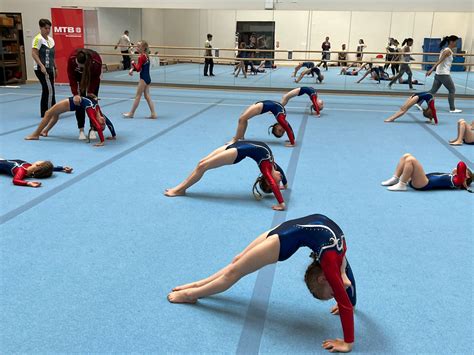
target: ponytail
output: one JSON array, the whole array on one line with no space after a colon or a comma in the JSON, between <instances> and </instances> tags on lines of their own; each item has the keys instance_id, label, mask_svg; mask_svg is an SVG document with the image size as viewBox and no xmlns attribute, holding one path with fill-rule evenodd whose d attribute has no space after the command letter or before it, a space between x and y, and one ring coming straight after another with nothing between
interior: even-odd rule
<instances>
[{"instance_id":1,"label":"ponytail","mask_svg":"<svg viewBox=\"0 0 474 355\"><path fill-rule=\"evenodd\" d=\"M469 172L470 177L466 179L466 184L467 186L466 191L471 192L469 193L474 193L474 192L470 187L471 184L473 179L473 175L472 171L468 168L467 169L468 174Z\"/></svg>"},{"instance_id":2,"label":"ponytail","mask_svg":"<svg viewBox=\"0 0 474 355\"><path fill-rule=\"evenodd\" d=\"M452 36L445 36L440 43L439 47L442 48L447 44L449 44L449 42L454 42L458 40L460 38L455 35L450 35Z\"/></svg>"},{"instance_id":3,"label":"ponytail","mask_svg":"<svg viewBox=\"0 0 474 355\"><path fill-rule=\"evenodd\" d=\"M402 46L403 46L409 42L411 42L409 41L413 42L413 38L405 38L403 42L402 41Z\"/></svg>"},{"instance_id":4,"label":"ponytail","mask_svg":"<svg viewBox=\"0 0 474 355\"><path fill-rule=\"evenodd\" d=\"M262 199L263 197L262 191L264 193L271 193L272 191L271 187L263 175L259 175L256 180L253 186L252 191L252 192L254 196L258 201ZM261 190L262 192L259 191Z\"/></svg>"}]
</instances>

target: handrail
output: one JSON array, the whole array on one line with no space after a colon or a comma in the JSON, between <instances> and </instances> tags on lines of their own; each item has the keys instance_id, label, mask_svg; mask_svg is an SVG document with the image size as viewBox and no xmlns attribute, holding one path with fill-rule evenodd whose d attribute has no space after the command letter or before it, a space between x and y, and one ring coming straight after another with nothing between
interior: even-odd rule
<instances>
[{"instance_id":1,"label":"handrail","mask_svg":"<svg viewBox=\"0 0 474 355\"><path fill-rule=\"evenodd\" d=\"M226 57L200 56L177 55L173 55L149 54L150 57L167 58L190 59L204 59L211 58L226 61L233 61L231 62L240 61L260 61L297 62L301 62L301 59L291 59L261 58L248 58ZM371 60L370 63L374 64L383 64L387 63L394 64L421 64L432 65L436 62L419 62L413 61L408 63L401 61L387 61L380 59L378 60ZM346 59L348 60L328 60L323 62L332 63L338 63L342 62L353 63L369 63L367 60L363 61L352 60ZM100 54L110 56L121 56L125 55L132 56L138 56L135 54L109 53L105 52L101 52ZM452 63L453 66L457 65L464 66L474 66L474 63ZM305 61L312 61L316 62L321 61L321 57L317 59L305 59Z\"/></svg>"},{"instance_id":2,"label":"handrail","mask_svg":"<svg viewBox=\"0 0 474 355\"><path fill-rule=\"evenodd\" d=\"M323 50L296 50L278 49L274 50L268 49L250 49L228 48L214 48L213 46L212 50L226 51L230 51L234 52L239 50L249 52L257 52L292 53L323 53ZM362 54L379 54L402 55L439 55L439 52L397 52L369 51L363 51ZM208 50L211 48L199 47L184 47L172 46L150 45L149 48L162 49L192 50L196 50L203 51ZM111 44L92 44L88 43L84 46L91 47L114 47L117 45ZM339 53L356 54L362 52L354 51L350 51L334 50L329 53ZM453 53L454 56L474 56L474 54L466 53ZM136 46L130 46L130 48L134 48Z\"/></svg>"}]
</instances>

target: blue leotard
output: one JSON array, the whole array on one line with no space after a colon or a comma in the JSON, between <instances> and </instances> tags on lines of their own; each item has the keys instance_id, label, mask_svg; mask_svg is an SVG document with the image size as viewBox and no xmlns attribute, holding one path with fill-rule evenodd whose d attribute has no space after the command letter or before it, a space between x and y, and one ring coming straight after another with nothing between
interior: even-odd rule
<instances>
[{"instance_id":1,"label":"blue leotard","mask_svg":"<svg viewBox=\"0 0 474 355\"><path fill-rule=\"evenodd\" d=\"M346 249L346 244L343 232L337 224L326 216L319 214L314 214L304 217L287 221L272 230L268 233L267 238L273 235L278 235L280 245L280 249L278 261L283 261L289 259L300 247L309 247L313 252L314 257L319 263L338 303L341 320L344 332L344 337L346 342L354 342L353 312L353 307L356 303L356 286L354 277L348 261L346 268L346 274L351 282L351 286L347 288L344 287L340 270L345 257Z\"/></svg>"},{"instance_id":2,"label":"blue leotard","mask_svg":"<svg viewBox=\"0 0 474 355\"><path fill-rule=\"evenodd\" d=\"M411 96L411 97L418 96L418 99L417 104L422 104L420 103L426 102L428 105L430 101L433 100L433 95L430 93L426 92L422 92L420 93L416 93L412 95Z\"/></svg>"},{"instance_id":3,"label":"blue leotard","mask_svg":"<svg viewBox=\"0 0 474 355\"><path fill-rule=\"evenodd\" d=\"M425 175L428 179L428 184L421 188L417 188L413 186L411 182L410 183L411 187L417 190L424 191L440 189L452 189L457 188L453 181L454 175L445 173L430 173Z\"/></svg>"},{"instance_id":4,"label":"blue leotard","mask_svg":"<svg viewBox=\"0 0 474 355\"><path fill-rule=\"evenodd\" d=\"M272 176L272 169L278 170L281 174L283 185L287 185L287 180L284 171L278 164L274 162L274 158L271 150L266 143L254 141L238 141L227 146L226 150L234 148L237 150L237 156L233 163L236 164L248 157L254 160L257 164L261 172L269 184L278 202L280 203L284 202L279 186L277 185Z\"/></svg>"},{"instance_id":5,"label":"blue leotard","mask_svg":"<svg viewBox=\"0 0 474 355\"><path fill-rule=\"evenodd\" d=\"M282 104L278 102L270 100L263 100L255 103L262 103L263 107L261 113L262 114L269 112L270 112L276 117L278 117L278 115L282 114L286 115L286 111Z\"/></svg>"},{"instance_id":6,"label":"blue leotard","mask_svg":"<svg viewBox=\"0 0 474 355\"><path fill-rule=\"evenodd\" d=\"M304 95L305 94L309 96L310 97L315 94L316 94L316 90L314 88L310 87L300 87L300 90L298 96Z\"/></svg>"},{"instance_id":7,"label":"blue leotard","mask_svg":"<svg viewBox=\"0 0 474 355\"><path fill-rule=\"evenodd\" d=\"M151 82L150 69L150 61L147 55L145 54L141 54L138 60L138 64L132 63L133 67L134 70L140 73L140 79L144 80L144 81L148 86Z\"/></svg>"}]
</instances>

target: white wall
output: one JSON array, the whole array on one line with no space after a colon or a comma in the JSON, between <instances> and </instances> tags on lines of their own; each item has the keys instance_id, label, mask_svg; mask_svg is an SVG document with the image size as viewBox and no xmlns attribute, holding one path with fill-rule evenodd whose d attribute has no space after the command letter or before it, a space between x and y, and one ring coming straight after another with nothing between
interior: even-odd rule
<instances>
[{"instance_id":1,"label":"white wall","mask_svg":"<svg viewBox=\"0 0 474 355\"><path fill-rule=\"evenodd\" d=\"M370 9L376 8L380 11L393 6L394 2L386 0L354 2L338 0L329 1L325 3L299 0L296 4L289 0L279 0L276 9L289 7L305 11L276 11L254 10L263 8L263 0L241 0L237 2L210 0L165 1L161 0L137 0L133 2L118 0L41 0L2 0L2 11L22 12L24 22L28 79L35 79L32 69L31 49L29 43L38 30L37 20L42 17L50 18L50 8L65 5L113 7L128 6L138 7L145 3L147 8L141 9L130 9L98 8L100 42L105 43L115 43L125 27L131 31L132 39L136 40L142 37L152 44L190 46L202 46L207 32L214 33L213 47L234 47L234 36L236 21L271 20L277 21L275 39L280 42L280 49L304 49L319 50L326 34L330 36L333 49L339 49L342 43L349 43L349 50L355 50L358 38L363 38L368 46L367 50L384 51L389 36L396 37L401 41L406 37L413 37L415 41L414 50L420 52L423 38L451 34L456 34L464 38L464 49L472 52L472 2L464 0L449 2L438 0L396 1L397 12L379 12L349 11L363 9L371 3ZM462 8L465 12L415 12L420 8L432 10L442 8L443 3L454 9ZM317 8L322 9L330 7L334 9L343 7L345 11L308 11ZM223 8L239 8L239 10L218 10ZM182 51L181 54L194 54L197 52ZM187 10L168 9L177 7L188 8ZM409 9L411 12L399 12L403 8ZM106 61L118 61L107 56ZM202 10L193 10L189 8L198 8ZM402 7L409 2L410 6ZM433 36L431 29L433 24Z\"/></svg>"},{"instance_id":2,"label":"white wall","mask_svg":"<svg viewBox=\"0 0 474 355\"><path fill-rule=\"evenodd\" d=\"M143 31L150 43L164 45L191 46L202 47L207 33L214 33L213 44L215 48L233 48L236 21L275 21L275 40L280 42L280 49L307 50L320 50L325 37L329 36L333 51L340 50L342 43L346 43L350 51L355 51L361 37L367 46L366 51L384 52L389 37L397 38L401 43L405 38L414 37L413 51L422 52L423 38L428 37L439 37L451 34L456 34L464 39L464 50L472 51L472 13L395 12L331 11L272 11L224 10L147 10L152 15L147 18L143 16ZM307 55L294 53L294 59L320 58L320 54ZM196 51L179 51L167 50L166 54L196 54ZM286 58L286 53L278 53L275 58ZM161 24L164 30L155 30ZM366 59L376 55L365 55ZM417 56L416 60L422 60L421 56ZM355 55L351 53L350 58L354 59ZM337 59L334 53L331 59ZM220 56L232 54L227 52Z\"/></svg>"},{"instance_id":3,"label":"white wall","mask_svg":"<svg viewBox=\"0 0 474 355\"><path fill-rule=\"evenodd\" d=\"M473 8L472 0L457 0L453 1L437 0L361 0L357 1L349 0L336 0L326 1L304 0L274 0L275 10L307 10L330 11L373 11L375 8L378 11L400 11L400 9L407 9L407 11L424 11L428 9L432 11L451 11L462 12L460 11L472 12ZM204 9L261 10L265 8L265 0L241 0L235 1L221 0L136 0L132 2L129 0L61 0L55 2L57 6L109 7L116 8L148 8L171 9L181 8L182 9ZM21 7L39 8L52 1L34 0L2 0L2 10L5 8L9 9L11 5Z\"/></svg>"},{"instance_id":4,"label":"white wall","mask_svg":"<svg viewBox=\"0 0 474 355\"><path fill-rule=\"evenodd\" d=\"M142 35L141 17L142 13L141 9L109 8L99 8L97 11L99 30L100 44L116 44L125 30L129 30L130 34L130 40L134 43L141 39ZM121 61L121 56L112 56L102 55L102 59L104 63L117 63ZM92 49L102 52L114 52L119 53L119 51L109 47L95 47ZM87 27L87 23L85 23L85 27Z\"/></svg>"}]
</instances>

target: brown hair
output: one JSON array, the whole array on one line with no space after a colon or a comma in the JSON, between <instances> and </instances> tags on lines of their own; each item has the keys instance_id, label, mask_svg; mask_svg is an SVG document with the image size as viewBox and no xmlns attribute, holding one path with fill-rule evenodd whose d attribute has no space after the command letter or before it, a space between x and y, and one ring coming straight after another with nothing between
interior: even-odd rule
<instances>
[{"instance_id":1,"label":"brown hair","mask_svg":"<svg viewBox=\"0 0 474 355\"><path fill-rule=\"evenodd\" d=\"M429 108L423 109L423 116L431 120L432 118L433 120L433 114L431 108L427 107Z\"/></svg>"},{"instance_id":2,"label":"brown hair","mask_svg":"<svg viewBox=\"0 0 474 355\"><path fill-rule=\"evenodd\" d=\"M41 28L45 28L43 27L50 26L51 28L51 24L52 25L50 20L48 19L40 19L39 22L39 27Z\"/></svg>"},{"instance_id":3,"label":"brown hair","mask_svg":"<svg viewBox=\"0 0 474 355\"><path fill-rule=\"evenodd\" d=\"M319 299L323 299L319 294L319 285L317 282L317 278L324 273L323 272L320 263L316 260L316 256L313 251L309 256L313 258L313 262L308 266L304 276L304 280L310 292L315 298Z\"/></svg>"},{"instance_id":4,"label":"brown hair","mask_svg":"<svg viewBox=\"0 0 474 355\"><path fill-rule=\"evenodd\" d=\"M261 200L263 196L261 192L259 191L258 186L262 192L267 193L271 193L272 191L270 183L269 183L263 175L260 175L256 180L253 186L253 187L252 191L254 196L257 200Z\"/></svg>"},{"instance_id":5,"label":"brown hair","mask_svg":"<svg viewBox=\"0 0 474 355\"><path fill-rule=\"evenodd\" d=\"M47 178L51 176L53 172L53 164L50 162L52 161L43 161L32 174L32 177L39 178Z\"/></svg>"},{"instance_id":6,"label":"brown hair","mask_svg":"<svg viewBox=\"0 0 474 355\"><path fill-rule=\"evenodd\" d=\"M150 52L149 46L147 42L148 41L140 40L138 43L139 45L144 47L144 53L148 55Z\"/></svg>"},{"instance_id":7,"label":"brown hair","mask_svg":"<svg viewBox=\"0 0 474 355\"><path fill-rule=\"evenodd\" d=\"M273 134L275 137L280 138L284 135L284 133L278 134L277 131L276 127L278 126L282 126L278 123L276 123L268 127L268 132Z\"/></svg>"},{"instance_id":8,"label":"brown hair","mask_svg":"<svg viewBox=\"0 0 474 355\"><path fill-rule=\"evenodd\" d=\"M469 186L471 185L473 177L473 175L472 171L468 168L467 169L468 172L470 177L469 176L466 180L466 185Z\"/></svg>"}]
</instances>

